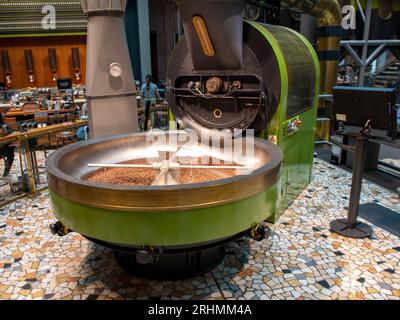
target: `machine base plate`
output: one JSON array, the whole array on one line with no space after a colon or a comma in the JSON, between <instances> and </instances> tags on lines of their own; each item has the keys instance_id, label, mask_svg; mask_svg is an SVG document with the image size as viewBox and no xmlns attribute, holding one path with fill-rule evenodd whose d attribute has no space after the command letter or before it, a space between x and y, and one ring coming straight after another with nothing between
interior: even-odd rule
<instances>
[{"instance_id":1,"label":"machine base plate","mask_svg":"<svg viewBox=\"0 0 400 320\"><path fill-rule=\"evenodd\" d=\"M155 254L153 262L145 264L138 263L138 252L131 252L114 250L115 257L118 263L127 273L148 279L163 280L179 280L194 277L208 272L215 268L220 263L221 263L225 255L225 246L219 246L217 247L204 249L202 250L173 253Z\"/></svg>"}]
</instances>

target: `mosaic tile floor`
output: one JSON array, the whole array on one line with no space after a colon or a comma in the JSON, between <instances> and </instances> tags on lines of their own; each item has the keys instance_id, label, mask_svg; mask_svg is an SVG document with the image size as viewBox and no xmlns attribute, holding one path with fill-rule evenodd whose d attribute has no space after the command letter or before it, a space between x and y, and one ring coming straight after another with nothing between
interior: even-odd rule
<instances>
[{"instance_id":1,"label":"mosaic tile floor","mask_svg":"<svg viewBox=\"0 0 400 320\"><path fill-rule=\"evenodd\" d=\"M47 226L54 221L51 211L47 191L35 198L23 198L0 208L0 299L242 299L400 299L400 239L374 226L374 238L365 240L347 239L329 232L329 222L335 218L347 215L343 207L348 205L350 175L318 159L314 168L314 180L310 185L272 228L273 232L271 238L262 242L244 241L230 247L223 263L210 273L190 280L171 282L148 281L127 275L117 265L110 250L96 246L74 233L62 238L51 236ZM400 213L400 200L398 196L370 183L364 183L362 203L375 202Z\"/></svg>"}]
</instances>

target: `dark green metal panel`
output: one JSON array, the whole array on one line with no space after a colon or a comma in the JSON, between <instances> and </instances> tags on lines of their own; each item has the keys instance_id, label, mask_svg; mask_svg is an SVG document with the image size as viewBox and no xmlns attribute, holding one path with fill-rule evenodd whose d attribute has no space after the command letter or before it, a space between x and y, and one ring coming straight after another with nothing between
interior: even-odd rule
<instances>
[{"instance_id":1,"label":"dark green metal panel","mask_svg":"<svg viewBox=\"0 0 400 320\"><path fill-rule=\"evenodd\" d=\"M311 100L310 108L306 111L299 114L296 118L302 122L300 129L297 134L290 136L284 133L284 141L281 146L284 152L284 176L286 176L286 182L284 186L283 184L285 196L282 201L279 212L283 212L299 195L311 181L316 125L317 112L318 108L318 99L320 79L320 70L318 57L314 49L305 37L294 31L289 30L294 34L305 44L309 52L309 64L314 63L315 68L312 75L315 80L313 91L310 95ZM287 120L283 129L287 134L287 123L295 119L292 118ZM289 90L288 95L294 94L289 85Z\"/></svg>"},{"instance_id":2,"label":"dark green metal panel","mask_svg":"<svg viewBox=\"0 0 400 320\"><path fill-rule=\"evenodd\" d=\"M61 198L54 192L50 190L54 214L56 218L69 228L89 237L108 242L120 244L140 246L171 246L193 244L216 240L231 236L251 228L253 224L261 222L271 217L276 211L277 188L275 186L255 196L239 201L224 205L186 211L146 212L131 212L102 209L80 205Z\"/></svg>"},{"instance_id":3,"label":"dark green metal panel","mask_svg":"<svg viewBox=\"0 0 400 320\"><path fill-rule=\"evenodd\" d=\"M283 195L281 204L278 210L278 215L284 212L287 208L299 195L310 182L312 169L314 148L314 141L316 117L316 109L312 109L304 113L300 114L297 118L302 121L303 128L294 136L286 139L281 146L284 152L284 166L282 180Z\"/></svg>"},{"instance_id":4,"label":"dark green metal panel","mask_svg":"<svg viewBox=\"0 0 400 320\"><path fill-rule=\"evenodd\" d=\"M276 214L269 220L275 222L279 217L298 196L310 182L313 160L314 144L318 103L320 69L318 58L312 46L307 39L298 33L290 29L277 26L272 26L250 22L254 28L261 32L273 48L277 60L279 64L281 84L281 93L279 105L268 127L268 131L264 133L264 138L269 139L274 138L282 149L284 153L284 158L283 169L280 185L281 191L281 200L278 206ZM300 110L306 110L288 118L288 105L289 101L293 96L298 95L297 89L301 84L297 86L293 79L297 79L293 73L299 73L299 70L292 68L290 64L295 61L293 55L303 54L295 58L305 64L306 69L303 72L309 72L311 77L308 84L313 90L308 91L309 98L305 105L304 99L299 99L299 103L304 103L304 108L300 108ZM287 130L288 123L294 120L300 120L302 123L297 133L293 135L288 135ZM291 45L295 46L303 52L290 52L290 50L284 50L283 45L287 49Z\"/></svg>"}]
</instances>

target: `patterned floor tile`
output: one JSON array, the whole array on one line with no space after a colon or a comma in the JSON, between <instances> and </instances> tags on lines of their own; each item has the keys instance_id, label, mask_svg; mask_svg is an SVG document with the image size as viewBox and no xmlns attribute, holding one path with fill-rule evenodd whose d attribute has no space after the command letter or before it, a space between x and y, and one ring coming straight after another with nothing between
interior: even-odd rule
<instances>
[{"instance_id":1,"label":"patterned floor tile","mask_svg":"<svg viewBox=\"0 0 400 320\"><path fill-rule=\"evenodd\" d=\"M347 196L350 190L351 175L320 160L316 160L313 181L272 228L271 238L260 242L249 240L230 245L225 259L217 268L203 276L181 281L150 281L127 275L117 264L111 251L91 243L78 234L72 233L62 238L50 234L48 227L54 220L47 190L34 198L24 197L0 208L0 299L74 299L79 300L132 299L235 299L258 300L281 299L400 299L400 239L375 226L373 239L359 240L345 238L329 232L329 223L334 219L346 216ZM361 200L362 204L378 200L380 204L400 213L400 200L398 196L371 183L365 181Z\"/></svg>"}]
</instances>

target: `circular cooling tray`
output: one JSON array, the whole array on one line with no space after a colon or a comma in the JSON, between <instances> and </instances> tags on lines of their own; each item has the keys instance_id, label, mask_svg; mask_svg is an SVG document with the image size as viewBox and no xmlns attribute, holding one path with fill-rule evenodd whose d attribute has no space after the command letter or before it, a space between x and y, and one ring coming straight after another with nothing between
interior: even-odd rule
<instances>
[{"instance_id":1,"label":"circular cooling tray","mask_svg":"<svg viewBox=\"0 0 400 320\"><path fill-rule=\"evenodd\" d=\"M251 174L239 175L225 179L200 183L156 186L131 186L102 184L85 181L83 177L98 169L87 167L91 163L115 164L137 159L149 158L156 159L158 155L167 152L175 152L178 147L177 157L205 154L208 149L203 145L181 147L182 142L173 148L168 147L168 143L156 145L146 140L147 133L134 134L89 140L66 146L52 153L47 160L48 181L54 214L58 220L70 229L89 238L112 244L124 246L190 246L194 244L207 243L227 238L251 228L255 224L272 217L275 213L280 191L278 185L283 154L278 147L264 140L254 138L254 156L244 158L241 164L255 166ZM224 150L212 151L209 156L229 161L224 155ZM179 131L183 137L190 134ZM173 133L169 132L166 143Z\"/></svg>"}]
</instances>

